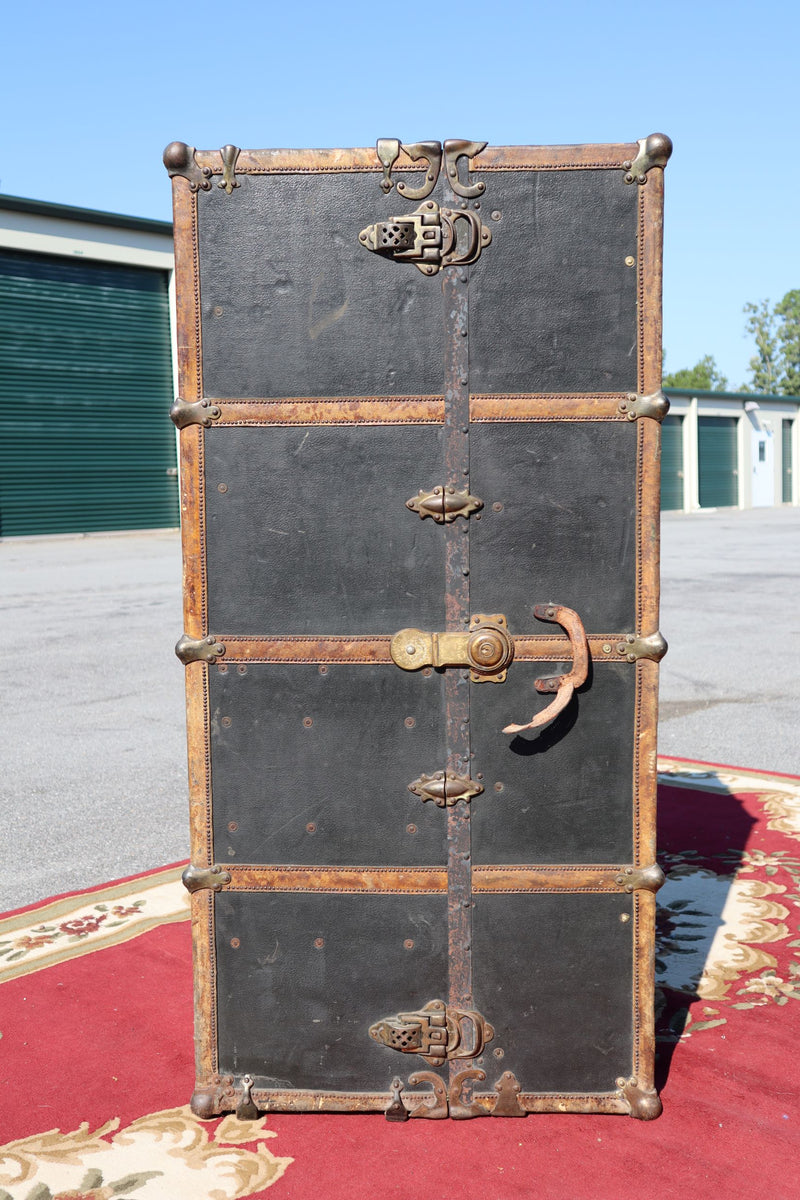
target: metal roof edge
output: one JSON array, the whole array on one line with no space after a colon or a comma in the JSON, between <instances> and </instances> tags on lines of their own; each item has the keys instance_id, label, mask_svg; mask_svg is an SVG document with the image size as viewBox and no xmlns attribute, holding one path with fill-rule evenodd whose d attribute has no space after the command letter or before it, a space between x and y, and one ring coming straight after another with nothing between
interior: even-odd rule
<instances>
[{"instance_id":1,"label":"metal roof edge","mask_svg":"<svg viewBox=\"0 0 800 1200\"><path fill-rule=\"evenodd\" d=\"M72 220L78 222L167 235L172 236L172 222L120 214L15 196L0 194L0 210L21 212L39 216Z\"/></svg>"},{"instance_id":2,"label":"metal roof edge","mask_svg":"<svg viewBox=\"0 0 800 1200\"><path fill-rule=\"evenodd\" d=\"M736 392L690 388L684 388L664 386L663 391L668 397L672 395L702 398L708 398L742 400L754 400L758 402L762 400L775 401L791 401L800 403L800 397L791 395L781 395L752 392Z\"/></svg>"}]
</instances>

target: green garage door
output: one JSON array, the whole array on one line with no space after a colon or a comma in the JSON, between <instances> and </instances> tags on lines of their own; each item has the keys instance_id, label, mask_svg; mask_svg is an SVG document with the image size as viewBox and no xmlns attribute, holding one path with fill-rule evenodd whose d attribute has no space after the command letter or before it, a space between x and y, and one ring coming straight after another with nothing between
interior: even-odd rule
<instances>
[{"instance_id":1,"label":"green garage door","mask_svg":"<svg viewBox=\"0 0 800 1200\"><path fill-rule=\"evenodd\" d=\"M0 532L3 536L177 526L179 520L174 429L167 416L173 393L166 274L161 271L0 250Z\"/></svg>"},{"instance_id":2,"label":"green garage door","mask_svg":"<svg viewBox=\"0 0 800 1200\"><path fill-rule=\"evenodd\" d=\"M737 506L738 502L737 441L737 419L733 417L702 417L698 417L699 503L701 508Z\"/></svg>"},{"instance_id":3,"label":"green garage door","mask_svg":"<svg viewBox=\"0 0 800 1200\"><path fill-rule=\"evenodd\" d=\"M682 510L684 506L683 439L683 418L674 415L665 417L662 423L661 486L661 505L664 510Z\"/></svg>"},{"instance_id":4,"label":"green garage door","mask_svg":"<svg viewBox=\"0 0 800 1200\"><path fill-rule=\"evenodd\" d=\"M782 420L782 502L791 504L793 496L793 469L792 440L793 422L789 420Z\"/></svg>"}]
</instances>

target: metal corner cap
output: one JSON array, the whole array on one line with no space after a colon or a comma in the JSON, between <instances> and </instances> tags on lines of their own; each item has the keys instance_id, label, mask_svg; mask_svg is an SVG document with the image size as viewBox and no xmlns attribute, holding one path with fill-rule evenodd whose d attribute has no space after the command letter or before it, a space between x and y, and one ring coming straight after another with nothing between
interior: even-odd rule
<instances>
[{"instance_id":1,"label":"metal corner cap","mask_svg":"<svg viewBox=\"0 0 800 1200\"><path fill-rule=\"evenodd\" d=\"M655 893L664 885L666 878L662 869L656 862L642 867L625 867L615 878L616 884L629 894L637 890L645 890Z\"/></svg>"},{"instance_id":2,"label":"metal corner cap","mask_svg":"<svg viewBox=\"0 0 800 1200\"><path fill-rule=\"evenodd\" d=\"M669 399L662 390L647 394L627 393L626 398L619 402L619 412L629 420L634 421L639 418L648 418L653 419L660 423L668 413L670 405Z\"/></svg>"},{"instance_id":3,"label":"metal corner cap","mask_svg":"<svg viewBox=\"0 0 800 1200\"><path fill-rule=\"evenodd\" d=\"M669 136L660 132L655 132L644 138L645 149L652 159L652 165L657 165L665 167L673 152L673 142Z\"/></svg>"},{"instance_id":4,"label":"metal corner cap","mask_svg":"<svg viewBox=\"0 0 800 1200\"><path fill-rule=\"evenodd\" d=\"M221 408L206 398L195 401L187 401L177 396L169 412L169 416L179 430L194 424L206 426L221 416Z\"/></svg>"},{"instance_id":5,"label":"metal corner cap","mask_svg":"<svg viewBox=\"0 0 800 1200\"><path fill-rule=\"evenodd\" d=\"M623 163L622 167L625 172L625 182L629 184L636 183L641 185L646 183L648 171L654 167L664 168L672 153L673 145L671 139L667 135L660 133L654 133L638 141L638 151L634 158Z\"/></svg>"}]
</instances>

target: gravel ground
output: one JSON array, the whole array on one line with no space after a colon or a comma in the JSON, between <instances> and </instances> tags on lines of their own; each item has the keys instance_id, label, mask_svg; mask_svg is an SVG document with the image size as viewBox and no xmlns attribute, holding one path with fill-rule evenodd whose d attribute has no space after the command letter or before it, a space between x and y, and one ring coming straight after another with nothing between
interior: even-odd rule
<instances>
[{"instance_id":1,"label":"gravel ground","mask_svg":"<svg viewBox=\"0 0 800 1200\"><path fill-rule=\"evenodd\" d=\"M188 854L182 667L172 653L181 629L179 537L174 531L0 541L0 585L10 646L26 646L22 667L12 651L2 658L6 700L0 788L0 813L11 850L4 868L0 911L181 859ZM662 630L672 646L662 665L660 750L666 754L800 774L800 747L796 734L800 673L800 623L796 600L800 547L800 508L664 515L662 554L663 582Z\"/></svg>"}]
</instances>

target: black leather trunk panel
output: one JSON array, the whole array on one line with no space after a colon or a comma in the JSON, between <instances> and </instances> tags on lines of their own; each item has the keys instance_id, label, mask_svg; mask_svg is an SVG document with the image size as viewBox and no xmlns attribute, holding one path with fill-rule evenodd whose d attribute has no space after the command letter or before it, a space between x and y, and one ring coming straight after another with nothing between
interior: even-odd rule
<instances>
[{"instance_id":1,"label":"black leather trunk panel","mask_svg":"<svg viewBox=\"0 0 800 1200\"><path fill-rule=\"evenodd\" d=\"M209 623L212 631L252 635L327 634L391 634L406 626L441 628L444 617L444 529L406 509L406 501L420 489L443 481L440 427L307 427L218 428L206 433L206 507Z\"/></svg>"},{"instance_id":2,"label":"black leather trunk panel","mask_svg":"<svg viewBox=\"0 0 800 1200\"><path fill-rule=\"evenodd\" d=\"M445 766L443 677L399 671L394 665L327 665L324 675L314 664L253 664L209 669L212 780L214 791L214 861L248 864L433 865L446 863L446 818L441 809L409 792L407 786L423 772L429 774Z\"/></svg>"},{"instance_id":3,"label":"black leather trunk panel","mask_svg":"<svg viewBox=\"0 0 800 1200\"><path fill-rule=\"evenodd\" d=\"M477 864L505 863L620 864L632 861L633 822L631 800L633 768L635 668L628 663L598 664L584 687L550 725L518 735L505 735L500 731L508 722L523 723L548 704L550 697L535 692L534 679L568 670L569 664L512 664L504 685L478 684L471 689L472 773L483 773L485 792L472 802L473 859Z\"/></svg>"},{"instance_id":4,"label":"black leather trunk panel","mask_svg":"<svg viewBox=\"0 0 800 1200\"><path fill-rule=\"evenodd\" d=\"M442 394L444 329L441 291L436 282L421 275L412 265L393 263L361 247L358 234L364 226L416 207L394 194L383 196L374 174L239 176L240 187L229 197L215 186L200 199L199 220L204 395L249 398L356 395Z\"/></svg>"},{"instance_id":5,"label":"black leather trunk panel","mask_svg":"<svg viewBox=\"0 0 800 1200\"><path fill-rule=\"evenodd\" d=\"M636 550L636 430L633 423L575 423L557 421L471 424L471 490L485 501L480 521L472 520L470 552L472 612L504 612L513 633L554 633L559 628L534 619L533 605L552 602L577 610L588 633L633 632L635 619ZM496 503L503 504L500 512L493 510Z\"/></svg>"},{"instance_id":6,"label":"black leather trunk panel","mask_svg":"<svg viewBox=\"0 0 800 1200\"><path fill-rule=\"evenodd\" d=\"M493 172L488 178L483 208L502 213L500 221L490 221L493 241L470 271L470 379L474 392L550 392L635 391L637 380L636 269L625 264L625 257L637 255L637 187L624 184L623 171Z\"/></svg>"},{"instance_id":7,"label":"black leather trunk panel","mask_svg":"<svg viewBox=\"0 0 800 1200\"><path fill-rule=\"evenodd\" d=\"M373 1041L367 1032L373 1022L401 1011L412 1011L447 994L447 925L446 896L334 895L225 893L215 898L220 1074L253 1074L258 1086L388 1092L392 1076L426 1066L417 1055L404 1055Z\"/></svg>"},{"instance_id":8,"label":"black leather trunk panel","mask_svg":"<svg viewBox=\"0 0 800 1200\"><path fill-rule=\"evenodd\" d=\"M525 1092L614 1092L616 1078L632 1074L633 921L620 921L620 915L633 913L631 896L556 894L474 896L473 925L475 1006L496 1030L491 1049L503 1049L502 1069L512 1070Z\"/></svg>"}]
</instances>

